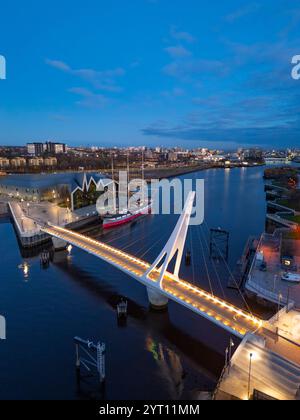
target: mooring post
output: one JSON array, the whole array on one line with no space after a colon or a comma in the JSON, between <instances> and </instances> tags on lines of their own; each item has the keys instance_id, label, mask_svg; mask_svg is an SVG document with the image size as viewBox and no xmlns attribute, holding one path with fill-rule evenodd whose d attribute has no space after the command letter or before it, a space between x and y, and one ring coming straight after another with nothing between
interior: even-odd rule
<instances>
[{"instance_id":1,"label":"mooring post","mask_svg":"<svg viewBox=\"0 0 300 420\"><path fill-rule=\"evenodd\" d=\"M80 370L80 366L81 362L80 363L79 349L79 345L76 343L76 368L78 370Z\"/></svg>"},{"instance_id":2,"label":"mooring post","mask_svg":"<svg viewBox=\"0 0 300 420\"><path fill-rule=\"evenodd\" d=\"M104 383L106 377L105 368L105 356L106 348L105 344L101 344L100 341L97 345L97 367L99 375L100 382L101 384Z\"/></svg>"},{"instance_id":3,"label":"mooring post","mask_svg":"<svg viewBox=\"0 0 300 420\"><path fill-rule=\"evenodd\" d=\"M229 241L230 233L227 231L223 230L220 228L216 229L210 229L210 258L213 259L223 259L228 262L229 254Z\"/></svg>"},{"instance_id":4,"label":"mooring post","mask_svg":"<svg viewBox=\"0 0 300 420\"><path fill-rule=\"evenodd\" d=\"M81 366L88 371L90 376L99 376L100 384L104 384L106 376L105 369L105 360L106 344L98 342L97 346L91 340L84 340L76 336L74 339L76 347L76 368L79 377L80 373ZM81 351L82 350L83 354L81 357Z\"/></svg>"},{"instance_id":5,"label":"mooring post","mask_svg":"<svg viewBox=\"0 0 300 420\"><path fill-rule=\"evenodd\" d=\"M185 260L186 266L190 266L191 264L191 253L192 252L188 251L187 250Z\"/></svg>"}]
</instances>

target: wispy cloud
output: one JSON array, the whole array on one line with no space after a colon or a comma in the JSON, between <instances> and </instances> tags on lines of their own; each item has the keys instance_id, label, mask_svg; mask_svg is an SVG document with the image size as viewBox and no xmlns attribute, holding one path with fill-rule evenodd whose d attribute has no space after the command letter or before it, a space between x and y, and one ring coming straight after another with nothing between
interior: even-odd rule
<instances>
[{"instance_id":1,"label":"wispy cloud","mask_svg":"<svg viewBox=\"0 0 300 420\"><path fill-rule=\"evenodd\" d=\"M65 62L57 60L52 60L46 59L46 64L47 64L55 68L63 71L68 72L72 71L72 70Z\"/></svg>"},{"instance_id":2,"label":"wispy cloud","mask_svg":"<svg viewBox=\"0 0 300 420\"><path fill-rule=\"evenodd\" d=\"M71 118L72 117L63 114L55 113L56 114L51 114L50 117L53 121L54 120L60 122L65 122L70 120Z\"/></svg>"},{"instance_id":3,"label":"wispy cloud","mask_svg":"<svg viewBox=\"0 0 300 420\"><path fill-rule=\"evenodd\" d=\"M78 87L74 87L74 88L69 89L69 92L80 96L81 98L80 100L76 102L77 104L78 105L90 108L98 108L102 109L103 108L110 102L108 98L101 94L96 94L91 91L87 89Z\"/></svg>"},{"instance_id":4,"label":"wispy cloud","mask_svg":"<svg viewBox=\"0 0 300 420\"><path fill-rule=\"evenodd\" d=\"M182 61L175 61L167 65L163 68L163 72L169 76L179 79L186 82L193 81L194 76L206 76L218 74L220 76L227 74L228 70L227 66L221 61L216 60L198 59L189 59Z\"/></svg>"},{"instance_id":5,"label":"wispy cloud","mask_svg":"<svg viewBox=\"0 0 300 420\"><path fill-rule=\"evenodd\" d=\"M221 76L228 73L228 68L222 61L206 58L197 58L193 51L182 44L184 41L190 43L195 42L196 38L192 36L189 32L181 32L174 25L171 29L171 37L181 42L177 45L171 45L163 49L171 58L173 60L167 64L162 68L162 72L170 77L178 79L180 82L189 83L193 83L199 85L199 78L201 78L217 74Z\"/></svg>"},{"instance_id":6,"label":"wispy cloud","mask_svg":"<svg viewBox=\"0 0 300 420\"><path fill-rule=\"evenodd\" d=\"M186 93L187 92L183 89L178 87L174 87L173 89L167 91L163 91L162 94L164 97L169 98L176 98L183 97Z\"/></svg>"},{"instance_id":7,"label":"wispy cloud","mask_svg":"<svg viewBox=\"0 0 300 420\"><path fill-rule=\"evenodd\" d=\"M119 92L123 89L116 83L116 79L120 78L120 77L125 75L125 70L122 68L118 68L110 70L100 71L95 70L86 68L78 69L74 69L66 63L62 61L47 59L46 62L48 65L61 71L62 71L86 81L93 85L94 88L104 91L111 92Z\"/></svg>"},{"instance_id":8,"label":"wispy cloud","mask_svg":"<svg viewBox=\"0 0 300 420\"><path fill-rule=\"evenodd\" d=\"M176 46L172 46L165 48L165 51L173 58L179 58L188 57L192 55L191 51L180 45Z\"/></svg>"},{"instance_id":9,"label":"wispy cloud","mask_svg":"<svg viewBox=\"0 0 300 420\"><path fill-rule=\"evenodd\" d=\"M188 43L192 43L196 41L196 39L191 33L183 31L177 30L179 29L175 26L172 26L170 30L170 34L172 38L179 41L183 41Z\"/></svg>"},{"instance_id":10,"label":"wispy cloud","mask_svg":"<svg viewBox=\"0 0 300 420\"><path fill-rule=\"evenodd\" d=\"M225 20L230 23L233 23L238 20L244 17L257 11L261 8L261 5L255 2L256 3L250 3L234 11L226 16L225 15Z\"/></svg>"}]
</instances>

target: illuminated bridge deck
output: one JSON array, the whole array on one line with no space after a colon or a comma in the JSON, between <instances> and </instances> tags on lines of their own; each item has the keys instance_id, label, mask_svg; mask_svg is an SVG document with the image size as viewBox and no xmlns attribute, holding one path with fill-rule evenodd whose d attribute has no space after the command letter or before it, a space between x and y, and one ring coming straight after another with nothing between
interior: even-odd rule
<instances>
[{"instance_id":1,"label":"illuminated bridge deck","mask_svg":"<svg viewBox=\"0 0 300 420\"><path fill-rule=\"evenodd\" d=\"M263 322L251 314L241 310L230 304L214 296L187 282L177 278L168 272L164 277L162 284L162 289L157 290L169 298L211 321L239 337L243 337L249 332L253 333L261 327ZM151 274L150 279L145 280L145 272L150 268L150 264L115 248L72 231L56 226L47 226L42 228L43 231L51 236L58 238L95 256L114 266L142 283L148 287L153 283L153 288L159 288L158 282L159 274L158 270Z\"/></svg>"}]
</instances>

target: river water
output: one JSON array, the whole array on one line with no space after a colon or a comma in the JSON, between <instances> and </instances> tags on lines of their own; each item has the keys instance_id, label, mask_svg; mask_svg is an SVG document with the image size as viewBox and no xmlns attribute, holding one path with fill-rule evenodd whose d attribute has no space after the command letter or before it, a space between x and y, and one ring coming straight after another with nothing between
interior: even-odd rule
<instances>
[{"instance_id":1,"label":"river water","mask_svg":"<svg viewBox=\"0 0 300 420\"><path fill-rule=\"evenodd\" d=\"M166 313L154 313L149 307L145 288L123 274L92 256L76 249L72 250L71 255L57 254L47 270L41 268L39 256L26 258L21 254L13 227L8 219L0 219L0 314L7 318L7 341L0 341L0 399L76 399L95 398L120 399L196 399L200 392L213 390L224 364L224 353L230 338L228 333L171 301ZM263 167L228 170L209 170L185 176L205 179L205 224L200 227L191 227L186 246L192 250L192 264L189 268L183 264L182 277L222 296L242 307L243 303L238 293L226 288L230 270L221 261L204 265L208 259L209 229L220 227L230 232L230 247L229 264L231 271L241 254L249 235L260 235L265 225L265 198L263 180ZM150 261L158 255L175 225L178 215L166 216L148 216L131 225L104 234L98 228L89 234ZM101 395L94 379L86 379L79 384L76 378L74 336L105 342L107 347L106 361L107 381ZM115 307L121 295L129 300L129 315L126 327L118 325ZM25 260L30 267L25 275L22 266Z\"/></svg>"}]
</instances>

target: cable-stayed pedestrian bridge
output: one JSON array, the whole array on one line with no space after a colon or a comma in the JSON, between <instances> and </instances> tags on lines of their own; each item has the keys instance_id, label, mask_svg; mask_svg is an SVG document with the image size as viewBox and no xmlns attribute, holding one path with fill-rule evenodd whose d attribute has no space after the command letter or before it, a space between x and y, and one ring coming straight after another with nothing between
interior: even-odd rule
<instances>
[{"instance_id":1,"label":"cable-stayed pedestrian bridge","mask_svg":"<svg viewBox=\"0 0 300 420\"><path fill-rule=\"evenodd\" d=\"M238 337L244 337L248 332L253 333L263 326L263 322L251 314L238 308L223 300L208 293L192 284L180 279L179 274L183 253L195 195L194 193L190 193L182 214L168 242L161 253L152 265L136 257L109 245L65 228L47 224L40 229L54 238L74 246L112 265L132 278L146 286L150 302L154 307L165 307L170 299L202 316ZM168 270L172 262L176 263L173 274Z\"/></svg>"}]
</instances>

